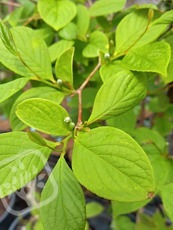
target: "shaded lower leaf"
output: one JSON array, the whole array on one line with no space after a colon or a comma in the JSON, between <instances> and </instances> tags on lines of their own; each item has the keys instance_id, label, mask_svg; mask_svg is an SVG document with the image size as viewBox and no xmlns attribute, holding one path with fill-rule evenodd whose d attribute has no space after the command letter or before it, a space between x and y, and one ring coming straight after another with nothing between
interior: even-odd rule
<instances>
[{"instance_id":1,"label":"shaded lower leaf","mask_svg":"<svg viewBox=\"0 0 173 230\"><path fill-rule=\"evenodd\" d=\"M58 230L66 229L67 230L84 230L85 224L85 203L83 193L81 188L79 184L74 175L65 161L63 157L61 157L58 162L48 180L42 193L41 201L43 202L48 199L50 200L47 206L42 206L40 211L41 215L42 222L45 230L55 229ZM59 190L54 191L54 187L51 181L51 177L54 177L57 184L57 189ZM51 199L52 193L56 193L56 197L53 199Z\"/></svg>"},{"instance_id":2,"label":"shaded lower leaf","mask_svg":"<svg viewBox=\"0 0 173 230\"><path fill-rule=\"evenodd\" d=\"M22 132L11 132L13 133L0 134L0 150L1 148L0 157L0 175L1 173L0 182L0 198L4 197L14 192L22 187L34 178L42 169L46 163L51 151L49 148L41 146L37 144L30 140L26 133Z\"/></svg>"},{"instance_id":3,"label":"shaded lower leaf","mask_svg":"<svg viewBox=\"0 0 173 230\"><path fill-rule=\"evenodd\" d=\"M118 129L110 127L99 127L83 134L79 133L75 139L75 143L73 152L72 165L74 173L82 185L83 185L88 189L100 196L105 198L125 202L130 202L147 200L154 191L155 189L153 171L150 163L145 153L142 149L129 135Z\"/></svg>"},{"instance_id":4,"label":"shaded lower leaf","mask_svg":"<svg viewBox=\"0 0 173 230\"><path fill-rule=\"evenodd\" d=\"M86 214L87 218L92 218L102 213L104 209L103 205L99 204L101 203L95 202L89 202L88 204L87 202L86 209Z\"/></svg>"},{"instance_id":5,"label":"shaded lower leaf","mask_svg":"<svg viewBox=\"0 0 173 230\"><path fill-rule=\"evenodd\" d=\"M113 216L116 218L118 216L122 214L126 214L137 210L145 205L149 202L151 201L149 199L147 200L135 202L126 202L112 201Z\"/></svg>"},{"instance_id":6,"label":"shaded lower leaf","mask_svg":"<svg viewBox=\"0 0 173 230\"><path fill-rule=\"evenodd\" d=\"M173 191L173 183L170 183L172 184L168 184L163 186L162 187L160 190L163 204L166 211L171 221L173 221L173 201L172 197Z\"/></svg>"}]
</instances>

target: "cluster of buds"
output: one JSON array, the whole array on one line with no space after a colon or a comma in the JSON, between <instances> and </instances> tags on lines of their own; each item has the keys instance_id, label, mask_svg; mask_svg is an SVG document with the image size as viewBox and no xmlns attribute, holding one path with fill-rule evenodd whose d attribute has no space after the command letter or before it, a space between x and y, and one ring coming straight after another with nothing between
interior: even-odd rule
<instances>
[{"instance_id":1,"label":"cluster of buds","mask_svg":"<svg viewBox=\"0 0 173 230\"><path fill-rule=\"evenodd\" d=\"M66 117L64 120L64 124L65 122L67 129L68 127L68 130L72 131L74 129L75 125L74 121L73 123L70 117Z\"/></svg>"}]
</instances>

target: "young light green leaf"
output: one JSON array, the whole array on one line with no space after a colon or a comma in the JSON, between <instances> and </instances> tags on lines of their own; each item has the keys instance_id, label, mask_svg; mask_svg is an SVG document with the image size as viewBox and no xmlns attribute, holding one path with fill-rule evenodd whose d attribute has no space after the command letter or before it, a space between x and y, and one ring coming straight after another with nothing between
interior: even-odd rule
<instances>
[{"instance_id":1,"label":"young light green leaf","mask_svg":"<svg viewBox=\"0 0 173 230\"><path fill-rule=\"evenodd\" d=\"M75 40L77 37L77 28L75 23L73 22L68 23L64 28L63 28L58 32L60 33L58 33L61 38L71 41L69 40Z\"/></svg>"},{"instance_id":2,"label":"young light green leaf","mask_svg":"<svg viewBox=\"0 0 173 230\"><path fill-rule=\"evenodd\" d=\"M128 133L130 133L135 129L136 123L137 118L133 110L130 110L118 116L113 117L107 120L106 121L107 125L111 126L112 127L118 128Z\"/></svg>"},{"instance_id":3,"label":"young light green leaf","mask_svg":"<svg viewBox=\"0 0 173 230\"><path fill-rule=\"evenodd\" d=\"M171 48L171 58L168 66L167 73L167 78L163 79L165 83L169 83L173 81L173 74L172 76L173 68L173 36L171 35L167 37L166 37L165 41L168 42Z\"/></svg>"},{"instance_id":4,"label":"young light green leaf","mask_svg":"<svg viewBox=\"0 0 173 230\"><path fill-rule=\"evenodd\" d=\"M141 47L150 43L154 41L162 34L166 31L167 27L167 25L165 24L159 24L153 25L151 23L147 30L144 34L133 46L130 50L131 50Z\"/></svg>"},{"instance_id":5,"label":"young light green leaf","mask_svg":"<svg viewBox=\"0 0 173 230\"><path fill-rule=\"evenodd\" d=\"M163 13L163 15L154 21L153 22L152 24L154 25L157 24L169 24L173 22L173 10L169 10L171 11L165 11L167 12Z\"/></svg>"},{"instance_id":6,"label":"young light green leaf","mask_svg":"<svg viewBox=\"0 0 173 230\"><path fill-rule=\"evenodd\" d=\"M123 64L125 68L136 71L149 72L155 72L160 74L166 77L167 73L167 69L171 56L171 50L169 44L165 42L158 42L150 44L149 44L139 48L129 51L125 57L123 58L122 63Z\"/></svg>"},{"instance_id":7,"label":"young light green leaf","mask_svg":"<svg viewBox=\"0 0 173 230\"><path fill-rule=\"evenodd\" d=\"M67 135L70 133L69 132L66 127L64 121L65 117L69 116L65 109L64 109L59 105L56 103L49 100L43 99L37 98L39 99L34 98L36 99L29 99L24 101L17 106L17 110L16 113L19 118L20 119L26 124L31 127L35 128L40 131L53 135Z\"/></svg>"},{"instance_id":8,"label":"young light green leaf","mask_svg":"<svg viewBox=\"0 0 173 230\"><path fill-rule=\"evenodd\" d=\"M13 131L18 131L22 130L28 126L22 122L17 116L16 113L15 114L18 104L27 99L32 98L39 98L48 99L57 103L60 104L65 96L65 94L53 88L44 86L46 87L40 87L32 88L26 91L17 98L12 107L10 113L10 124L12 128Z\"/></svg>"},{"instance_id":9,"label":"young light green leaf","mask_svg":"<svg viewBox=\"0 0 173 230\"><path fill-rule=\"evenodd\" d=\"M57 192L56 197L49 202L47 206L42 206L40 210L41 218L43 225L45 230L55 229L57 230L68 229L83 230L85 226L85 203L83 193L81 188L79 184L74 175L65 161L63 157L61 157L58 162L48 180L42 193L41 200L43 202L48 199L50 199L53 193ZM51 177L55 178L58 188L55 192L51 181Z\"/></svg>"},{"instance_id":10,"label":"young light green leaf","mask_svg":"<svg viewBox=\"0 0 173 230\"><path fill-rule=\"evenodd\" d=\"M38 10L41 16L46 23L52 27L57 31L67 25L75 16L77 12L76 6L75 5L72 1L64 0L63 1L59 0L49 0L51 1L44 0L40 0L38 3Z\"/></svg>"},{"instance_id":11,"label":"young light green leaf","mask_svg":"<svg viewBox=\"0 0 173 230\"><path fill-rule=\"evenodd\" d=\"M39 145L47 147L53 150L62 143L58 142L53 142L45 139L37 132L27 132L27 134L30 139L31 140Z\"/></svg>"},{"instance_id":12,"label":"young light green leaf","mask_svg":"<svg viewBox=\"0 0 173 230\"><path fill-rule=\"evenodd\" d=\"M51 27L47 26L49 25L44 25L43 29L42 27L34 30L35 35L41 39L45 41L45 42L49 47L50 43L51 45L54 39L54 34L55 36L54 31Z\"/></svg>"},{"instance_id":13,"label":"young light green leaf","mask_svg":"<svg viewBox=\"0 0 173 230\"><path fill-rule=\"evenodd\" d=\"M153 130L150 129L145 127L142 127L137 129L133 132L133 136L140 145L149 145L149 144L153 145L156 150L158 150L157 152L160 154L164 153L166 149L166 142L164 138L157 131Z\"/></svg>"},{"instance_id":14,"label":"young light green leaf","mask_svg":"<svg viewBox=\"0 0 173 230\"><path fill-rule=\"evenodd\" d=\"M76 21L77 29L77 35L79 39L86 41L86 35L88 31L89 27L90 19L88 10L85 6L81 5L78 5L77 8L77 17Z\"/></svg>"},{"instance_id":15,"label":"young light green leaf","mask_svg":"<svg viewBox=\"0 0 173 230\"><path fill-rule=\"evenodd\" d=\"M10 31L4 24L1 19L0 21L0 38L2 41L4 45L12 54L17 56L18 55L18 51L15 44L13 37Z\"/></svg>"},{"instance_id":16,"label":"young light green leaf","mask_svg":"<svg viewBox=\"0 0 173 230\"><path fill-rule=\"evenodd\" d=\"M29 80L29 78L20 78L15 80L14 80L10 82L2 84L0 84L0 103L8 99L9 98L25 86Z\"/></svg>"},{"instance_id":17,"label":"young light green leaf","mask_svg":"<svg viewBox=\"0 0 173 230\"><path fill-rule=\"evenodd\" d=\"M21 62L17 56L12 53L6 48L1 39L0 40L0 47L1 53L0 58L0 62L9 69L18 74L25 77L30 77L30 78L34 76L34 74Z\"/></svg>"},{"instance_id":18,"label":"young light green leaf","mask_svg":"<svg viewBox=\"0 0 173 230\"><path fill-rule=\"evenodd\" d=\"M67 50L71 47L73 46L74 42L72 41L60 40L49 47L49 53L51 58L51 62L53 62L58 58Z\"/></svg>"},{"instance_id":19,"label":"young light green leaf","mask_svg":"<svg viewBox=\"0 0 173 230\"><path fill-rule=\"evenodd\" d=\"M109 199L125 202L133 202L145 200L152 196L155 189L153 171L150 163L145 153L139 145L129 135L118 129L110 127L100 127L84 133L79 133L75 140L74 148L72 158L72 167L75 175L81 184L91 191L99 196Z\"/></svg>"},{"instance_id":20,"label":"young light green leaf","mask_svg":"<svg viewBox=\"0 0 173 230\"><path fill-rule=\"evenodd\" d=\"M118 11L122 10L126 2L125 0L108 0L110 1L104 0L101 0L97 1L91 6L89 10L90 14L90 16L100 16L109 14L114 13Z\"/></svg>"},{"instance_id":21,"label":"young light green leaf","mask_svg":"<svg viewBox=\"0 0 173 230\"><path fill-rule=\"evenodd\" d=\"M11 31L14 41L19 53L19 56L16 56L9 51L4 45L0 38L0 47L1 51L0 60L4 66L5 66L16 73L22 76L31 77L35 78L37 76L38 78L51 80L53 79L50 59L47 47L44 41L36 36L33 30L27 27L15 27L11 29Z\"/></svg>"},{"instance_id":22,"label":"young light green leaf","mask_svg":"<svg viewBox=\"0 0 173 230\"><path fill-rule=\"evenodd\" d=\"M124 17L120 23L118 24L116 32L116 48L115 55L119 53L122 53L126 51L132 47L144 34L148 26L148 22L149 22L146 12L136 11L134 12L133 12Z\"/></svg>"},{"instance_id":23,"label":"young light green leaf","mask_svg":"<svg viewBox=\"0 0 173 230\"><path fill-rule=\"evenodd\" d=\"M39 145L44 146L46 146L46 140L45 142L44 138L42 138L40 134L36 132L27 132L27 134L30 139L31 140Z\"/></svg>"},{"instance_id":24,"label":"young light green leaf","mask_svg":"<svg viewBox=\"0 0 173 230\"><path fill-rule=\"evenodd\" d=\"M95 57L99 56L99 51L103 51L101 52L106 53L108 52L109 45L107 36L102 32L100 31L96 31L92 33L91 33L89 38L89 42L87 46L83 49L83 53L82 51L83 56L90 58L91 57Z\"/></svg>"},{"instance_id":25,"label":"young light green leaf","mask_svg":"<svg viewBox=\"0 0 173 230\"><path fill-rule=\"evenodd\" d=\"M66 50L57 60L55 67L55 71L57 79L60 79L72 89L73 87L73 64L74 48L69 48L71 49Z\"/></svg>"},{"instance_id":26,"label":"young light green leaf","mask_svg":"<svg viewBox=\"0 0 173 230\"><path fill-rule=\"evenodd\" d=\"M159 24L150 23L147 15L145 11L137 11L130 14L129 14L125 17L123 19L119 24L116 31L116 50L114 55L116 55L120 53L124 54L131 50L141 47L150 43L156 40L161 34L165 32L167 28L167 24L157 23Z\"/></svg>"},{"instance_id":27,"label":"young light green leaf","mask_svg":"<svg viewBox=\"0 0 173 230\"><path fill-rule=\"evenodd\" d=\"M77 37L77 27L75 23L73 22L68 23L64 28L62 28L59 32L59 36L64 39L67 40L75 40Z\"/></svg>"},{"instance_id":28,"label":"young light green leaf","mask_svg":"<svg viewBox=\"0 0 173 230\"><path fill-rule=\"evenodd\" d=\"M90 124L96 121L106 119L110 117L119 115L131 109L143 99L146 93L146 80L145 76L141 75L135 75L132 73L128 71L124 71L115 75L104 83L99 90L96 96L92 112L90 118L89 116L88 124Z\"/></svg>"},{"instance_id":29,"label":"young light green leaf","mask_svg":"<svg viewBox=\"0 0 173 230\"><path fill-rule=\"evenodd\" d=\"M173 183L169 183L171 184L164 185L161 189L160 191L162 199L163 204L168 216L172 222L173 220L173 199L171 199L173 191Z\"/></svg>"},{"instance_id":30,"label":"young light green leaf","mask_svg":"<svg viewBox=\"0 0 173 230\"><path fill-rule=\"evenodd\" d=\"M104 208L100 203L96 202L89 202L88 204L87 202L86 209L86 214L87 218L92 218L102 213L104 209Z\"/></svg>"},{"instance_id":31,"label":"young light green leaf","mask_svg":"<svg viewBox=\"0 0 173 230\"><path fill-rule=\"evenodd\" d=\"M0 198L4 197L14 192L22 187L34 178L42 169L46 163L51 151L49 148L41 146L37 144L30 140L26 133L22 132L11 132L13 133L0 134L0 146L1 150L0 159L0 171L1 175L0 180Z\"/></svg>"},{"instance_id":32,"label":"young light green leaf","mask_svg":"<svg viewBox=\"0 0 173 230\"><path fill-rule=\"evenodd\" d=\"M115 75L119 72L124 71L124 69L121 65L121 61L115 61L115 62L102 65L100 69L100 75L103 82L106 82L104 81L111 79L109 78Z\"/></svg>"},{"instance_id":33,"label":"young light green leaf","mask_svg":"<svg viewBox=\"0 0 173 230\"><path fill-rule=\"evenodd\" d=\"M118 218L116 217L122 214L126 214L132 212L133 212L144 206L149 202L152 200L149 199L147 200L135 202L126 202L112 201L112 206L113 214L114 218Z\"/></svg>"},{"instance_id":34,"label":"young light green leaf","mask_svg":"<svg viewBox=\"0 0 173 230\"><path fill-rule=\"evenodd\" d=\"M37 76L38 78L51 80L53 79L51 65L50 57L48 51L48 49L44 41L40 38L35 35L34 31L27 27L16 27L11 30L15 43L19 51L20 55L20 57L27 67L33 74L33 76Z\"/></svg>"}]
</instances>

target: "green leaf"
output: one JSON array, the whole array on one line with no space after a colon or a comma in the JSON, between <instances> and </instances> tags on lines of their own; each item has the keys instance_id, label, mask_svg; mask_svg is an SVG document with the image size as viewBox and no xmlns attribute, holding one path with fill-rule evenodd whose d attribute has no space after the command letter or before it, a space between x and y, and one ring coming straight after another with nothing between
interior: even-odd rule
<instances>
[{"instance_id":1,"label":"green leaf","mask_svg":"<svg viewBox=\"0 0 173 230\"><path fill-rule=\"evenodd\" d=\"M73 46L74 42L72 41L61 40L59 41L56 43L55 43L49 47L49 52L51 59L52 63L53 62L58 58L67 50L71 47Z\"/></svg>"},{"instance_id":2,"label":"green leaf","mask_svg":"<svg viewBox=\"0 0 173 230\"><path fill-rule=\"evenodd\" d=\"M150 43L154 41L162 34L166 31L167 27L167 25L163 24L158 24L154 25L150 24L150 27L149 25L148 29L144 34L133 46L132 48L131 46L131 50L141 47Z\"/></svg>"},{"instance_id":3,"label":"green leaf","mask_svg":"<svg viewBox=\"0 0 173 230\"><path fill-rule=\"evenodd\" d=\"M39 133L35 132L27 132L27 134L30 139L31 140L39 145L47 147L53 150L59 145L61 144L59 142L55 142L49 141L43 138Z\"/></svg>"},{"instance_id":4,"label":"green leaf","mask_svg":"<svg viewBox=\"0 0 173 230\"><path fill-rule=\"evenodd\" d=\"M146 155L142 149L129 135L118 129L110 127L100 127L82 134L80 132L75 139L74 149L72 156L72 167L75 175L81 184L91 191L99 196L109 199L125 202L131 202L147 200L154 191L154 179L152 167Z\"/></svg>"},{"instance_id":5,"label":"green leaf","mask_svg":"<svg viewBox=\"0 0 173 230\"><path fill-rule=\"evenodd\" d=\"M169 24L173 22L173 10L169 10L171 11L168 11L163 14L162 15L162 16L157 19L153 22L154 26L156 24Z\"/></svg>"},{"instance_id":6,"label":"green leaf","mask_svg":"<svg viewBox=\"0 0 173 230\"><path fill-rule=\"evenodd\" d=\"M136 230L136 223L132 222L132 220L127 216L123 215L121 216L120 216L114 220L113 221L113 229L122 230Z\"/></svg>"},{"instance_id":7,"label":"green leaf","mask_svg":"<svg viewBox=\"0 0 173 230\"><path fill-rule=\"evenodd\" d=\"M142 127L137 129L133 132L133 136L138 142L142 147L147 154L148 157L152 165L154 173L156 183L156 187L158 190L161 186L169 181L169 176L171 176L172 178L171 171L172 171L171 162L165 155L165 152L167 152L165 139L157 132L153 130L146 128Z\"/></svg>"},{"instance_id":8,"label":"green leaf","mask_svg":"<svg viewBox=\"0 0 173 230\"><path fill-rule=\"evenodd\" d=\"M171 56L171 52L169 44L165 42L158 42L150 44L149 44L139 48L129 51L125 57L123 58L122 63L124 67L130 69L130 70L146 72L155 72L160 74L166 77L167 73L167 69Z\"/></svg>"},{"instance_id":9,"label":"green leaf","mask_svg":"<svg viewBox=\"0 0 173 230\"><path fill-rule=\"evenodd\" d=\"M21 5L19 6L21 7L16 7L10 14L9 13L7 18L5 18L9 21L8 22L12 27L21 25L25 23L29 18L35 16L34 14L35 10L35 8L36 8L34 3L29 1L30 0L27 0L23 1Z\"/></svg>"},{"instance_id":10,"label":"green leaf","mask_svg":"<svg viewBox=\"0 0 173 230\"><path fill-rule=\"evenodd\" d=\"M64 82L62 83L68 84L71 89L73 88L73 62L74 52L74 48L69 48L71 49L66 50L57 60L55 67L55 71L57 79L60 79Z\"/></svg>"},{"instance_id":11,"label":"green leaf","mask_svg":"<svg viewBox=\"0 0 173 230\"><path fill-rule=\"evenodd\" d=\"M108 80L102 85L97 94L95 100L92 112L90 117L88 121L88 125L96 121L106 119L110 117L119 115L131 109L137 104L145 97L146 91L146 78L142 75L135 75L132 73L128 71L124 71L117 74L113 77Z\"/></svg>"},{"instance_id":12,"label":"green leaf","mask_svg":"<svg viewBox=\"0 0 173 230\"><path fill-rule=\"evenodd\" d=\"M22 76L31 77L35 78L37 76L38 78L51 80L53 79L50 59L47 46L43 40L39 38L35 35L34 31L29 28L25 27L15 27L11 29L11 31L12 35L17 49L18 49L18 56L13 55L3 44L1 40L0 41L0 47L1 51L0 60L4 66L5 66L16 73Z\"/></svg>"},{"instance_id":13,"label":"green leaf","mask_svg":"<svg viewBox=\"0 0 173 230\"><path fill-rule=\"evenodd\" d=\"M104 209L104 207L100 204L97 202L89 202L88 204L87 202L86 209L86 214L87 218L92 218L102 213Z\"/></svg>"},{"instance_id":14,"label":"green leaf","mask_svg":"<svg viewBox=\"0 0 173 230\"><path fill-rule=\"evenodd\" d=\"M148 17L146 13L146 11L136 11L134 12L133 12L124 17L120 23L118 25L116 31L116 48L115 55L119 53L122 53L126 51L132 47L143 35L145 33L146 29L148 26Z\"/></svg>"},{"instance_id":15,"label":"green leaf","mask_svg":"<svg viewBox=\"0 0 173 230\"><path fill-rule=\"evenodd\" d=\"M92 33L91 33L89 38L89 42L87 46L84 48L82 53L84 57L86 57L90 58L99 56L99 51L102 51L103 53L107 53L108 51L109 46L108 39L104 33L100 31L96 31Z\"/></svg>"},{"instance_id":16,"label":"green leaf","mask_svg":"<svg viewBox=\"0 0 173 230\"><path fill-rule=\"evenodd\" d=\"M140 145L153 145L155 149L155 150L159 150L157 152L160 154L164 153L166 149L166 142L164 138L158 132L145 127L143 127L136 129L133 133L133 137L137 140Z\"/></svg>"},{"instance_id":17,"label":"green leaf","mask_svg":"<svg viewBox=\"0 0 173 230\"><path fill-rule=\"evenodd\" d=\"M2 84L0 84L0 103L6 100L16 93L17 92L24 87L29 80L29 78L21 78L14 80L10 82Z\"/></svg>"},{"instance_id":18,"label":"green leaf","mask_svg":"<svg viewBox=\"0 0 173 230\"><path fill-rule=\"evenodd\" d=\"M4 45L8 50L10 52L15 55L19 54L18 53L13 37L10 31L4 24L1 19L0 21L0 38L2 41Z\"/></svg>"},{"instance_id":19,"label":"green leaf","mask_svg":"<svg viewBox=\"0 0 173 230\"><path fill-rule=\"evenodd\" d=\"M88 9L83 5L78 5L77 8L77 22L76 20L77 32L78 38L85 41L86 39L86 35L88 31L90 22L90 19Z\"/></svg>"},{"instance_id":20,"label":"green leaf","mask_svg":"<svg viewBox=\"0 0 173 230\"><path fill-rule=\"evenodd\" d=\"M85 108L92 108L94 101L97 91L97 89L95 88L91 88L87 87L83 90L82 95L82 105L83 103L82 107ZM72 97L68 104L70 107L71 108L76 108L77 110L78 106L78 98L76 97Z\"/></svg>"},{"instance_id":21,"label":"green leaf","mask_svg":"<svg viewBox=\"0 0 173 230\"><path fill-rule=\"evenodd\" d=\"M128 133L131 133L134 129L136 125L136 117L134 112L132 111L134 110L130 110L118 116L113 117L107 120L106 119L106 123L110 126L121 129L122 130Z\"/></svg>"},{"instance_id":22,"label":"green leaf","mask_svg":"<svg viewBox=\"0 0 173 230\"><path fill-rule=\"evenodd\" d=\"M171 48L171 58L168 66L167 73L167 78L163 79L165 83L169 83L173 81L173 73L172 75L173 69L173 36L171 35L167 37L166 37L165 41L168 42Z\"/></svg>"},{"instance_id":23,"label":"green leaf","mask_svg":"<svg viewBox=\"0 0 173 230\"><path fill-rule=\"evenodd\" d=\"M59 0L49 0L51 1L44 0L40 0L38 3L38 10L43 20L57 31L67 25L75 16L77 12L76 6L75 5L72 1L64 0L63 1Z\"/></svg>"},{"instance_id":24,"label":"green leaf","mask_svg":"<svg viewBox=\"0 0 173 230\"><path fill-rule=\"evenodd\" d=\"M102 65L100 69L100 75L103 82L106 82L104 81L111 79L109 78L115 75L119 72L124 71L124 69L125 68L121 67L121 61L115 61L115 62Z\"/></svg>"},{"instance_id":25,"label":"green leaf","mask_svg":"<svg viewBox=\"0 0 173 230\"><path fill-rule=\"evenodd\" d=\"M19 103L27 99L32 98L39 98L48 99L55 102L60 104L62 101L65 95L65 94L53 88L49 87L35 87L37 88L32 88L26 91L18 97L16 101L14 102L10 112L10 124L13 131L18 131L22 130L27 127L17 116L15 112Z\"/></svg>"},{"instance_id":26,"label":"green leaf","mask_svg":"<svg viewBox=\"0 0 173 230\"><path fill-rule=\"evenodd\" d=\"M132 212L133 212L144 206L149 202L152 201L148 199L148 200L141 201L135 202L126 202L112 201L112 206L113 214L114 218L116 218L120 215L122 214L126 214Z\"/></svg>"},{"instance_id":27,"label":"green leaf","mask_svg":"<svg viewBox=\"0 0 173 230\"><path fill-rule=\"evenodd\" d=\"M34 76L34 74L22 63L21 62L17 56L16 56L7 49L4 45L1 39L0 40L0 48L1 52L0 59L0 63L1 63L9 69L18 74L22 76L29 77L30 77L30 78Z\"/></svg>"},{"instance_id":28,"label":"green leaf","mask_svg":"<svg viewBox=\"0 0 173 230\"><path fill-rule=\"evenodd\" d=\"M161 188L161 191L160 189L163 204L166 211L171 221L173 221L173 201L172 197L173 189L173 183L165 185Z\"/></svg>"},{"instance_id":29,"label":"green leaf","mask_svg":"<svg viewBox=\"0 0 173 230\"><path fill-rule=\"evenodd\" d=\"M36 99L29 99L22 102L17 106L17 110L16 113L19 118L20 119L26 124L31 127L35 128L40 131L53 135L57 136L60 135L67 135L70 133L69 132L66 128L64 121L65 118L69 116L65 109L64 109L59 105L56 103L49 100L43 99L39 99L34 98Z\"/></svg>"},{"instance_id":30,"label":"green leaf","mask_svg":"<svg viewBox=\"0 0 173 230\"><path fill-rule=\"evenodd\" d=\"M54 39L54 30L50 27L46 25L44 25L44 27L39 28L35 30L34 31L37 37L39 37L39 38L44 40L48 46L49 45L52 44L52 43Z\"/></svg>"},{"instance_id":31,"label":"green leaf","mask_svg":"<svg viewBox=\"0 0 173 230\"><path fill-rule=\"evenodd\" d=\"M166 137L167 136L171 133L172 129L172 124L168 119L168 117L163 115L162 117L157 116L155 119L155 120L154 124L153 129L160 133L162 135Z\"/></svg>"},{"instance_id":32,"label":"green leaf","mask_svg":"<svg viewBox=\"0 0 173 230\"><path fill-rule=\"evenodd\" d=\"M42 169L46 163L51 151L49 148L38 145L30 140L26 133L22 132L11 132L13 133L0 134L0 146L1 150L0 157L0 171L1 175L0 180L0 198L4 197L19 189L25 185L35 177Z\"/></svg>"},{"instance_id":33,"label":"green leaf","mask_svg":"<svg viewBox=\"0 0 173 230\"><path fill-rule=\"evenodd\" d=\"M24 62L28 67L31 72L38 77L42 79L46 79L51 80L53 79L51 65L50 57L48 51L48 49L44 41L40 38L35 35L34 31L29 28L25 27L16 27L11 30L14 38L15 43L19 51L22 62Z\"/></svg>"},{"instance_id":34,"label":"green leaf","mask_svg":"<svg viewBox=\"0 0 173 230\"><path fill-rule=\"evenodd\" d=\"M59 36L64 39L69 40L75 40L77 36L77 29L76 24L75 24L72 22L69 23L69 24L59 31Z\"/></svg>"},{"instance_id":35,"label":"green leaf","mask_svg":"<svg viewBox=\"0 0 173 230\"><path fill-rule=\"evenodd\" d=\"M97 1L90 7L89 12L90 12L90 16L94 17L96 16L100 16L114 13L118 11L122 10L126 2L125 0L108 0L110 1L104 0L100 0L98 1Z\"/></svg>"},{"instance_id":36,"label":"green leaf","mask_svg":"<svg viewBox=\"0 0 173 230\"><path fill-rule=\"evenodd\" d=\"M58 162L48 180L42 193L41 201L43 202L48 199L51 201L46 206L42 206L40 210L41 218L43 225L45 230L55 229L57 230L68 229L83 230L85 226L85 205L83 193L81 188L76 179L74 175L65 161L63 157L61 157ZM51 181L51 177L54 177L57 184L58 190L54 191L54 187ZM57 192L56 197L50 200L51 197L54 192Z\"/></svg>"}]
</instances>

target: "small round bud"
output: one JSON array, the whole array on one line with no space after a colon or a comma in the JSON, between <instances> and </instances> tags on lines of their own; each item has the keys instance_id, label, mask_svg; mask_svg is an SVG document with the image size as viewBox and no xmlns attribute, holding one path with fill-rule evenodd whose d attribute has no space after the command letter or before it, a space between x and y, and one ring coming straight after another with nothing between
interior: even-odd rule
<instances>
[{"instance_id":1,"label":"small round bud","mask_svg":"<svg viewBox=\"0 0 173 230\"><path fill-rule=\"evenodd\" d=\"M73 122L71 122L69 126L70 130L73 130L75 126L75 123Z\"/></svg>"},{"instance_id":2,"label":"small round bud","mask_svg":"<svg viewBox=\"0 0 173 230\"><path fill-rule=\"evenodd\" d=\"M86 34L86 38L89 38L91 36L88 34Z\"/></svg>"},{"instance_id":3,"label":"small round bud","mask_svg":"<svg viewBox=\"0 0 173 230\"><path fill-rule=\"evenodd\" d=\"M65 123L69 123L72 122L71 118L70 117L66 117L64 120Z\"/></svg>"},{"instance_id":4,"label":"small round bud","mask_svg":"<svg viewBox=\"0 0 173 230\"><path fill-rule=\"evenodd\" d=\"M60 78L59 80L58 78L57 83L59 86L62 86L63 82Z\"/></svg>"},{"instance_id":5,"label":"small round bud","mask_svg":"<svg viewBox=\"0 0 173 230\"><path fill-rule=\"evenodd\" d=\"M105 53L104 58L108 60L109 58L110 60L110 54L109 53Z\"/></svg>"}]
</instances>

